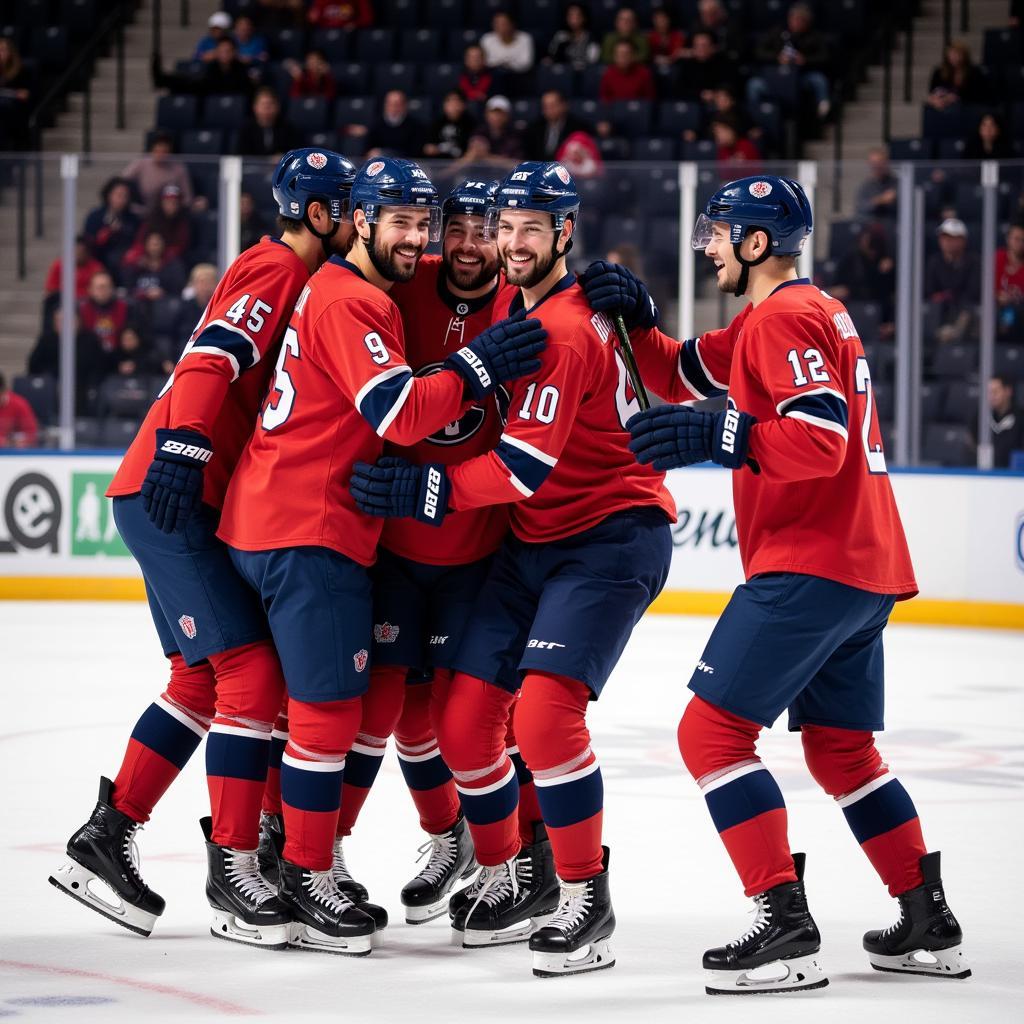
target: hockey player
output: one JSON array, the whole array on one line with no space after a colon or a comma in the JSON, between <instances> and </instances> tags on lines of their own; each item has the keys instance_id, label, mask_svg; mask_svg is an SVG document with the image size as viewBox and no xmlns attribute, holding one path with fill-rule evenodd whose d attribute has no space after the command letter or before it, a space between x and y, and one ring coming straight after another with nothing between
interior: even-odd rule
<instances>
[{"instance_id":1,"label":"hockey player","mask_svg":"<svg viewBox=\"0 0 1024 1024\"><path fill-rule=\"evenodd\" d=\"M495 504L509 505L513 535L499 550L463 638L439 733L442 754L453 772L482 870L473 898L464 901L453 919L454 934L467 947L529 939L536 975L555 976L612 967L609 939L616 926L609 893L608 850L602 846L603 785L584 717L589 701L598 697L635 624L664 584L670 559L674 507L660 474L637 464L629 451L625 422L637 408L608 318L592 311L566 262L581 204L571 175L560 163L522 163L503 181L488 219L508 281L519 289L495 307L495 317L524 310L544 323L550 339L539 372L513 385L507 425L495 450L447 468L442 464L358 466L352 485L361 507L372 514L410 516L424 522ZM518 777L505 747L505 728L514 700L516 740L534 778L546 832L524 847L517 826ZM424 480L438 480L437 503L422 501Z\"/></svg>"},{"instance_id":2,"label":"hockey player","mask_svg":"<svg viewBox=\"0 0 1024 1024\"><path fill-rule=\"evenodd\" d=\"M68 861L49 879L57 888L126 928L148 936L165 902L144 883L133 855L137 831L208 732L207 767L213 819L204 819L209 865L207 894L216 913L211 931L220 937L270 946L286 946L291 915L257 873L254 855L271 726L281 702L283 679L260 603L233 569L225 546L215 536L225 489L254 424L292 307L310 276L332 250L346 246L352 228L341 224L355 169L346 158L326 150L302 149L285 154L274 172L273 191L284 229L281 238L266 237L240 255L224 275L172 374L131 445L108 491L119 532L141 567L157 634L172 667L168 687L136 723L116 779L101 778L99 799L89 821L68 840ZM109 887L113 900L103 898L92 883L98 881Z\"/></svg>"},{"instance_id":3,"label":"hockey player","mask_svg":"<svg viewBox=\"0 0 1024 1024\"><path fill-rule=\"evenodd\" d=\"M274 380L252 439L242 455L226 495L219 535L230 547L231 561L262 600L287 682L289 729L280 775L285 835L279 869L280 897L296 920L290 943L300 948L360 956L369 952L375 931L387 924L386 912L364 902L358 908L340 887L333 856L345 760L359 729L362 697L369 678L372 614L369 566L374 560L381 524L359 513L346 486L355 460L378 458L385 440L408 446L463 416L471 405L488 400L498 382L532 372L543 344L544 330L534 321L496 324L448 355L439 373L416 378L405 360L401 316L387 293L395 282L411 279L428 243L439 238L440 212L436 191L423 171L411 161L383 157L361 168L352 186L351 201L356 238L346 259L333 255L302 291L284 338ZM428 480L424 501L438 500L435 481Z\"/></svg>"},{"instance_id":4,"label":"hockey player","mask_svg":"<svg viewBox=\"0 0 1024 1024\"><path fill-rule=\"evenodd\" d=\"M704 953L708 993L748 994L817 988L828 984L819 960L819 932L808 910L803 881L804 854L790 854L783 794L755 751L758 734L788 708L789 729L799 731L812 777L838 802L854 835L901 909L896 925L864 935L864 946L875 969L955 979L970 975L961 947L961 929L945 902L937 852L927 853L915 804L875 748L874 732L883 728L883 631L895 602L913 597L918 588L886 469L868 367L855 326L844 305L797 276L795 262L812 227L811 208L798 182L768 175L731 181L712 196L693 230L692 246L714 261L720 290L751 299L730 330L710 341L732 349L717 354L717 371L704 390L728 394L727 410L713 414L670 405L639 414L630 421L631 445L641 463L664 469L711 460L732 470L739 543L747 581L734 592L688 684L694 692L678 728L682 759L705 795L709 811L757 912L753 926L736 940ZM593 293L607 288L608 306L632 313L645 290L620 270L598 269L589 277ZM770 963L779 969L753 974Z\"/></svg>"}]
</instances>

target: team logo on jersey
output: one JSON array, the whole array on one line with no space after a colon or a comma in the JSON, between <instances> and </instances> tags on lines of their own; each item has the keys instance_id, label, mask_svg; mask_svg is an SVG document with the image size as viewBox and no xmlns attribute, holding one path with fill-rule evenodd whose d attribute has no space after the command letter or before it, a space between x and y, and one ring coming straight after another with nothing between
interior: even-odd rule
<instances>
[{"instance_id":1,"label":"team logo on jersey","mask_svg":"<svg viewBox=\"0 0 1024 1024\"><path fill-rule=\"evenodd\" d=\"M470 308L468 304L464 302L459 302L456 307L456 313L461 317L465 317L469 312Z\"/></svg>"},{"instance_id":2,"label":"team logo on jersey","mask_svg":"<svg viewBox=\"0 0 1024 1024\"><path fill-rule=\"evenodd\" d=\"M360 673L364 671L368 661L369 655L367 649L363 649L353 654L353 660L356 672Z\"/></svg>"},{"instance_id":3,"label":"team logo on jersey","mask_svg":"<svg viewBox=\"0 0 1024 1024\"><path fill-rule=\"evenodd\" d=\"M767 197L772 191L772 187L770 183L766 181L761 180L752 183L749 187L748 191L754 197L758 199Z\"/></svg>"},{"instance_id":4,"label":"team logo on jersey","mask_svg":"<svg viewBox=\"0 0 1024 1024\"><path fill-rule=\"evenodd\" d=\"M384 161L375 161L366 168L366 173L368 177L374 177L384 169L385 165Z\"/></svg>"},{"instance_id":5,"label":"team logo on jersey","mask_svg":"<svg viewBox=\"0 0 1024 1024\"><path fill-rule=\"evenodd\" d=\"M428 443L445 446L450 446L460 444L466 441L478 432L483 425L486 418L486 411L479 406L473 406L458 420L453 421L425 439ZM444 367L440 362L421 367L414 376L421 377L426 377L442 371Z\"/></svg>"},{"instance_id":6,"label":"team logo on jersey","mask_svg":"<svg viewBox=\"0 0 1024 1024\"><path fill-rule=\"evenodd\" d=\"M570 181L570 174L564 166L557 164L554 171L563 184L568 185Z\"/></svg>"},{"instance_id":7,"label":"team logo on jersey","mask_svg":"<svg viewBox=\"0 0 1024 1024\"><path fill-rule=\"evenodd\" d=\"M197 629L195 621L193 617L189 615L183 615L178 619L178 623L184 635L190 640L194 640L197 635Z\"/></svg>"},{"instance_id":8,"label":"team logo on jersey","mask_svg":"<svg viewBox=\"0 0 1024 1024\"><path fill-rule=\"evenodd\" d=\"M325 154L317 152L308 155L306 159L310 166L317 170L321 170L327 166L327 158Z\"/></svg>"},{"instance_id":9,"label":"team logo on jersey","mask_svg":"<svg viewBox=\"0 0 1024 1024\"><path fill-rule=\"evenodd\" d=\"M399 626L385 622L383 623L374 625L374 638L377 643L384 644L393 643L397 640L400 630Z\"/></svg>"}]
</instances>

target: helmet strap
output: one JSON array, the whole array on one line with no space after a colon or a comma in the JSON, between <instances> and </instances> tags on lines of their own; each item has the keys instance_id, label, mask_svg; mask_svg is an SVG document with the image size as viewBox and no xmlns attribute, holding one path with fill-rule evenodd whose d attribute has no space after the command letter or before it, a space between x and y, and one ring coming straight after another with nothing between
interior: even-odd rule
<instances>
[{"instance_id":1,"label":"helmet strap","mask_svg":"<svg viewBox=\"0 0 1024 1024\"><path fill-rule=\"evenodd\" d=\"M742 269L735 289L733 294L737 297L743 296L747 289L749 281L749 271L751 267L759 265L766 261L772 254L771 249L771 234L763 228L751 226L741 241L733 243L733 252ZM741 253L742 244L751 233L758 230L764 232L768 238L769 244L761 255L752 260L746 259Z\"/></svg>"},{"instance_id":2,"label":"helmet strap","mask_svg":"<svg viewBox=\"0 0 1024 1024\"><path fill-rule=\"evenodd\" d=\"M320 240L325 257L328 258L332 255L332 251L329 245L330 240L335 236L340 228L340 222L332 220L332 227L330 231L326 232L319 231L313 224L308 213L308 201L306 207L303 213L302 222L309 232ZM320 201L328 208L326 201L315 197L315 201Z\"/></svg>"}]
</instances>

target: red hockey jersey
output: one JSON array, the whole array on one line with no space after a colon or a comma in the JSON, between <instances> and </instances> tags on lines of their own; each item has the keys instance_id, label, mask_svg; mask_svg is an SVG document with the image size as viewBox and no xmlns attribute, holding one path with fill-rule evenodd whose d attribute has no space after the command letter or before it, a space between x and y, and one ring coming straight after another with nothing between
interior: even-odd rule
<instances>
[{"instance_id":1,"label":"red hockey jersey","mask_svg":"<svg viewBox=\"0 0 1024 1024\"><path fill-rule=\"evenodd\" d=\"M178 364L147 415L111 483L106 495L114 496L138 493L155 453L157 428L193 429L211 440L213 457L205 469L203 502L220 509L229 480L256 421L282 338L298 296L311 275L304 263L286 242L268 236L234 260L220 282L182 354Z\"/></svg>"},{"instance_id":2,"label":"red hockey jersey","mask_svg":"<svg viewBox=\"0 0 1024 1024\"><path fill-rule=\"evenodd\" d=\"M411 282L396 284L389 293L401 311L405 333L406 361L418 377L438 373L445 358L491 325L493 308L503 292L514 293L502 275L494 289L486 295L469 301L456 296L447 289L440 256L423 256ZM439 528L407 518L385 520L380 546L402 557L427 564L450 565L478 560L495 551L508 529L508 509L502 504L449 513ZM496 395L481 404L472 406L459 418L411 447L386 446L386 454L400 456L416 464L437 463L451 465L492 450L499 441L504 419Z\"/></svg>"},{"instance_id":3,"label":"red hockey jersey","mask_svg":"<svg viewBox=\"0 0 1024 1024\"><path fill-rule=\"evenodd\" d=\"M407 446L462 416L471 404L464 400L464 378L451 370L416 379L405 360L403 323L397 307L388 294L369 283L354 265L336 256L326 262L301 293L283 341L275 377L250 443L241 457L226 496L219 535L228 544L247 551L302 546L327 546L366 566L373 562L383 520L359 513L348 489L355 461L374 462L382 453L385 440Z\"/></svg>"},{"instance_id":4,"label":"red hockey jersey","mask_svg":"<svg viewBox=\"0 0 1024 1024\"><path fill-rule=\"evenodd\" d=\"M451 468L449 475L452 485L451 505L456 511L494 503L511 503L511 525L516 536L527 542L547 542L582 532L617 511L642 506L660 507L671 522L675 519L675 506L663 483L664 475L637 463L627 446L630 438L623 425L638 409L608 318L591 310L574 275L568 274L527 314L540 320L548 332L547 347L541 356L541 370L513 383L507 424L495 450ZM521 291L511 291L494 305L495 320L515 313L523 304Z\"/></svg>"}]
</instances>

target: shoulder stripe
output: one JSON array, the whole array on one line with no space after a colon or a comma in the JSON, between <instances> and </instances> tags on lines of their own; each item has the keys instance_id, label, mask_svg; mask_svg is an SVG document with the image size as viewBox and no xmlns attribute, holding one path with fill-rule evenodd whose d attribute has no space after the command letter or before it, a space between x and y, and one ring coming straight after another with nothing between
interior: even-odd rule
<instances>
[{"instance_id":1,"label":"shoulder stripe","mask_svg":"<svg viewBox=\"0 0 1024 1024\"><path fill-rule=\"evenodd\" d=\"M495 454L508 470L514 485L527 496L534 494L547 478L557 461L518 439L511 439L503 435L495 449Z\"/></svg>"},{"instance_id":2,"label":"shoulder stripe","mask_svg":"<svg viewBox=\"0 0 1024 1024\"><path fill-rule=\"evenodd\" d=\"M711 373L701 355L700 349L701 335L695 339L694 348L696 355L701 367L709 381L724 394L728 389L728 385L715 379Z\"/></svg>"},{"instance_id":3,"label":"shoulder stripe","mask_svg":"<svg viewBox=\"0 0 1024 1024\"><path fill-rule=\"evenodd\" d=\"M400 412L406 401L412 388L413 376L410 368L405 363L383 371L372 378L361 388L356 396L355 405L357 409L379 436L383 436Z\"/></svg>"},{"instance_id":4,"label":"shoulder stripe","mask_svg":"<svg viewBox=\"0 0 1024 1024\"><path fill-rule=\"evenodd\" d=\"M205 324L198 335L197 341L212 328L220 328L238 337L248 344L251 356L248 366L254 365L260 358L260 351L252 337L243 329L221 319L214 319Z\"/></svg>"},{"instance_id":5,"label":"shoulder stripe","mask_svg":"<svg viewBox=\"0 0 1024 1024\"><path fill-rule=\"evenodd\" d=\"M805 390L784 399L778 403L776 408L779 415L784 415L787 408L794 403L799 403L811 396L831 396L841 402L844 407L846 406L846 398L841 392L832 388L824 387L818 387Z\"/></svg>"},{"instance_id":6,"label":"shoulder stripe","mask_svg":"<svg viewBox=\"0 0 1024 1024\"><path fill-rule=\"evenodd\" d=\"M686 339L680 347L677 370L682 383L692 393L702 399L722 396L727 393L727 388L716 383L707 372L699 355L698 346L699 338Z\"/></svg>"},{"instance_id":7,"label":"shoulder stripe","mask_svg":"<svg viewBox=\"0 0 1024 1024\"><path fill-rule=\"evenodd\" d=\"M786 414L788 417L806 422L817 427L837 433L845 439L843 440L848 440L848 432L845 426L829 419L817 416L797 410L793 410Z\"/></svg>"},{"instance_id":8,"label":"shoulder stripe","mask_svg":"<svg viewBox=\"0 0 1024 1024\"><path fill-rule=\"evenodd\" d=\"M499 440L518 448L549 466L554 467L558 460L526 442L518 438L511 436L503 432Z\"/></svg>"}]
</instances>

